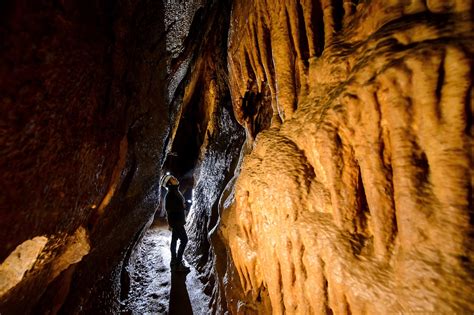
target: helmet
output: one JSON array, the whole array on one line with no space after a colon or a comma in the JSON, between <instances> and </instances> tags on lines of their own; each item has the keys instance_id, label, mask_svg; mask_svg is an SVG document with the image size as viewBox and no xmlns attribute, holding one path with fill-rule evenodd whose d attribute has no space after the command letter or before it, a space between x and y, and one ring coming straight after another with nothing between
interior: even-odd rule
<instances>
[{"instance_id":1,"label":"helmet","mask_svg":"<svg viewBox=\"0 0 474 315\"><path fill-rule=\"evenodd\" d=\"M174 181L176 181L179 185L179 181L172 175L168 173L162 177L161 184L164 187L168 187L169 185L170 180L174 179Z\"/></svg>"}]
</instances>

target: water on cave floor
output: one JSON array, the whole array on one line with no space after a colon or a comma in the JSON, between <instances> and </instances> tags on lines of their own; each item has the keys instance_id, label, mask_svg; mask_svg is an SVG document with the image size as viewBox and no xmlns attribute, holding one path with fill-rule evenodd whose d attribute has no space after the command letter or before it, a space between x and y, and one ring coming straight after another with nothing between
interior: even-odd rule
<instances>
[{"instance_id":1,"label":"water on cave floor","mask_svg":"<svg viewBox=\"0 0 474 315\"><path fill-rule=\"evenodd\" d=\"M146 233L141 243L137 246L134 255L131 259L132 263L127 268L130 275L130 289L127 300L123 302L125 311L135 314L177 314L181 315L192 314L200 315L209 313L209 297L205 295L203 291L204 287L198 278L198 274L194 268L190 266L191 270L188 274L182 273L171 273L169 265L171 256L169 250L171 238L171 233L163 224L154 224Z\"/></svg>"}]
</instances>

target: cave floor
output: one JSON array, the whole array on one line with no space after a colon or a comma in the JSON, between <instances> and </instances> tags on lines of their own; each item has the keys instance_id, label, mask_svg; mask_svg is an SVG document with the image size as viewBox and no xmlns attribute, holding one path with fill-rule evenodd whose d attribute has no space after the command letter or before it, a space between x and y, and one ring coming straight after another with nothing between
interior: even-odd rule
<instances>
[{"instance_id":1,"label":"cave floor","mask_svg":"<svg viewBox=\"0 0 474 315\"><path fill-rule=\"evenodd\" d=\"M160 222L156 222L146 233L141 242L136 249L134 263L127 267L130 277L130 289L127 299L123 302L126 313L133 314L167 314L171 315L176 314L184 315L189 314L209 314L209 297L205 295L203 291L204 287L198 278L198 272L191 266L190 273L172 273L169 266L171 257L169 248L171 239L171 233L167 228L166 223ZM193 245L188 242L188 246Z\"/></svg>"}]
</instances>

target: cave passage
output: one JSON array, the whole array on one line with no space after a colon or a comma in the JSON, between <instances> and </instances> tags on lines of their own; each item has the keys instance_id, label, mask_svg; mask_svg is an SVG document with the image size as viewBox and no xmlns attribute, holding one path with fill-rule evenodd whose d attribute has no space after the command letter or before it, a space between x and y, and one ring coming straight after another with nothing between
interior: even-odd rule
<instances>
[{"instance_id":1,"label":"cave passage","mask_svg":"<svg viewBox=\"0 0 474 315\"><path fill-rule=\"evenodd\" d=\"M156 220L146 233L134 252L126 269L130 277L130 284L127 298L122 303L122 311L126 314L178 314L182 315L193 314L207 314L209 310L209 297L204 294L203 286L194 267L190 264L191 271L187 273L170 272L170 249L171 233L167 228L166 220ZM188 243L188 247L194 245Z\"/></svg>"}]
</instances>

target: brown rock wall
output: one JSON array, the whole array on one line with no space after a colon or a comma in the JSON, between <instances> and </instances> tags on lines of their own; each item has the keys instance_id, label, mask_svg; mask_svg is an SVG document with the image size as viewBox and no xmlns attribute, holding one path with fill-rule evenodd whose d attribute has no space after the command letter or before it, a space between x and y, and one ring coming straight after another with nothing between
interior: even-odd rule
<instances>
[{"instance_id":1,"label":"brown rock wall","mask_svg":"<svg viewBox=\"0 0 474 315\"><path fill-rule=\"evenodd\" d=\"M257 135L252 152L244 160L236 188L235 202L224 215L221 229L238 271L238 278L247 296L247 308L241 306L240 313L255 312L262 307L262 293L268 290L272 313L307 314L332 312L336 314L414 312L460 313L472 311L472 197L472 4L468 1L391 1L370 1L357 4L353 1L242 1L235 4L232 19L229 58L234 108L242 124L252 124L256 115L246 115L245 95L251 90L261 94L267 85L271 87L271 106L275 112L270 128Z\"/></svg>"},{"instance_id":2,"label":"brown rock wall","mask_svg":"<svg viewBox=\"0 0 474 315\"><path fill-rule=\"evenodd\" d=\"M21 280L0 295L0 313L7 314L57 312L65 302L70 313L82 308L92 312L116 310L120 286L121 265L127 251L155 210L159 192L155 187L169 120L165 91L166 60L164 35L164 16L160 2L142 1L92 1L4 1L0 6L0 141L1 145L0 176L3 191L0 195L0 259L2 263L21 244L28 244L30 239L46 238L47 242L37 257L31 261ZM107 299L100 295L107 291Z\"/></svg>"}]
</instances>

